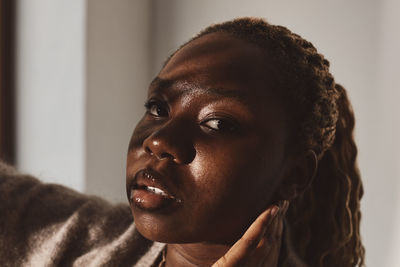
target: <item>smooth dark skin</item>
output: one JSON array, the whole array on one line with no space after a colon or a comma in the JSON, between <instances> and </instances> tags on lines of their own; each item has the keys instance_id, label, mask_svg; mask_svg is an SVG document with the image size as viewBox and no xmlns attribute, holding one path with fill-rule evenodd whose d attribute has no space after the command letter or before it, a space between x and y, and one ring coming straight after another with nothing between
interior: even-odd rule
<instances>
[{"instance_id":1,"label":"smooth dark skin","mask_svg":"<svg viewBox=\"0 0 400 267\"><path fill-rule=\"evenodd\" d=\"M132 207L135 224L142 235L151 240L168 243L167 266L209 266L218 261L246 231L256 218L265 216L245 234L257 236L257 242L267 235L277 234L275 249L271 249L275 265L279 251L283 214L279 212L274 222L271 211L278 200L291 199L303 191L310 182L316 167L315 153L310 152L295 158L285 156L285 148L288 132L286 127L287 117L278 100L268 88L273 79L265 74L265 69L270 67L257 46L221 33L212 33L193 41L177 52L161 71L149 88L148 99L154 99L150 108L136 127L130 142L127 164L127 176L133 175L139 170L149 166L165 175L183 200L182 206L168 213L158 212L148 212ZM241 253L248 257L249 241L235 246L235 251L230 253L228 259L234 258ZM217 266L237 266L241 261L226 261L226 256ZM284 189L280 186L284 179L288 180ZM264 259L260 260L260 267L268 263Z\"/></svg>"}]
</instances>

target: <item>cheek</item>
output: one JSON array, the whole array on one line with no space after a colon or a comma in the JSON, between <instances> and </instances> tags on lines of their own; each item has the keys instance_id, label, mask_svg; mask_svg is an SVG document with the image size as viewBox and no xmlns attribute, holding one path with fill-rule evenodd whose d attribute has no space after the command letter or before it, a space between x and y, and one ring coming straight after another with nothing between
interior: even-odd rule
<instances>
[{"instance_id":1,"label":"cheek","mask_svg":"<svg viewBox=\"0 0 400 267\"><path fill-rule=\"evenodd\" d=\"M137 148L141 146L143 142L150 133L150 128L148 124L149 123L146 123L145 115L137 124L134 130L130 140L129 146L129 150L134 149L132 148Z\"/></svg>"},{"instance_id":2,"label":"cheek","mask_svg":"<svg viewBox=\"0 0 400 267\"><path fill-rule=\"evenodd\" d=\"M222 141L219 145L205 147L198 149L198 153L194 161L191 165L191 171L196 179L198 198L199 203L206 203L211 209L220 210L228 210L232 213L239 213L249 211L250 213L257 212L265 207L269 201L276 183L276 178L274 174L274 164L271 160L269 155L260 150L257 140L250 139L225 145ZM222 146L224 149L217 149ZM207 196L206 200L203 196Z\"/></svg>"},{"instance_id":3,"label":"cheek","mask_svg":"<svg viewBox=\"0 0 400 267\"><path fill-rule=\"evenodd\" d=\"M151 127L146 123L145 118L142 118L142 120L138 122L136 126L129 142L127 157L126 174L129 175L134 175L137 170L137 166L135 166L141 163L138 159L146 152L142 148L143 141L151 134Z\"/></svg>"},{"instance_id":4,"label":"cheek","mask_svg":"<svg viewBox=\"0 0 400 267\"><path fill-rule=\"evenodd\" d=\"M199 149L195 159L189 167L194 178L195 188L191 193L190 210L197 212L191 212L190 225L194 228L189 231L202 233L203 238L219 240L235 240L240 237L257 216L270 204L271 199L276 182L276 178L273 174L273 161L268 162L269 156L259 152L257 143L250 140L243 140L239 143L230 144L219 150L217 145L204 147ZM209 225L213 225L213 231L210 230Z\"/></svg>"},{"instance_id":5,"label":"cheek","mask_svg":"<svg viewBox=\"0 0 400 267\"><path fill-rule=\"evenodd\" d=\"M131 164L141 156L141 154L145 153L143 148L142 150L142 148L144 140L148 137L154 132L157 125L152 124L146 119L146 115L144 115L144 117L139 121L134 130L130 140L129 142L128 151L128 167L130 163Z\"/></svg>"}]
</instances>

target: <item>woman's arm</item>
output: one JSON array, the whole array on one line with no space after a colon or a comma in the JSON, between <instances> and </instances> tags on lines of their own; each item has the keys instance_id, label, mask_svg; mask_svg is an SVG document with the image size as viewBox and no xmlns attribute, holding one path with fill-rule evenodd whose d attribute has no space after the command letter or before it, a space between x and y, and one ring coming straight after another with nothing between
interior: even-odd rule
<instances>
[{"instance_id":1,"label":"woman's arm","mask_svg":"<svg viewBox=\"0 0 400 267\"><path fill-rule=\"evenodd\" d=\"M132 217L128 204L113 205L97 197L87 196L60 185L46 184L31 176L19 174L15 169L0 162L0 260L1 266L54 266L66 265L87 266L100 266L134 265L143 254L148 250L152 243L139 235L132 222Z\"/></svg>"}]
</instances>

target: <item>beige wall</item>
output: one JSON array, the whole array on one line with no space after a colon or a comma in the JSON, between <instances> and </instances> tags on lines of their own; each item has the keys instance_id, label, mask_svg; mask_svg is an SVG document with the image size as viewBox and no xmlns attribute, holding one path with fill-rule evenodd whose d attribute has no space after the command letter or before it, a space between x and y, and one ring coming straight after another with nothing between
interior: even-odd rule
<instances>
[{"instance_id":1,"label":"beige wall","mask_svg":"<svg viewBox=\"0 0 400 267\"><path fill-rule=\"evenodd\" d=\"M18 137L17 165L20 169L40 177L43 181L61 183L80 191L100 195L112 201L126 201L125 184L125 160L128 141L134 126L144 111L143 105L149 77L150 1L133 0L76 0L64 1L42 0L18 0L17 5L17 117Z\"/></svg>"},{"instance_id":2,"label":"beige wall","mask_svg":"<svg viewBox=\"0 0 400 267\"><path fill-rule=\"evenodd\" d=\"M150 1L114 0L89 0L87 10L87 34L86 59L87 63L86 72L86 158L86 192L103 196L110 200L126 202L125 183L125 176L126 156L129 139L136 123L144 112L144 105L149 78L149 60L150 26L149 21Z\"/></svg>"},{"instance_id":3,"label":"beige wall","mask_svg":"<svg viewBox=\"0 0 400 267\"><path fill-rule=\"evenodd\" d=\"M399 103L400 95L400 70L399 66L400 58L400 18L398 14L400 7L400 1L394 0L387 0L382 2L380 9L379 36L378 34L379 46L377 59L378 71L378 78L374 98L371 102L371 107L374 113L370 120L370 124L368 128L371 132L371 137L369 141L368 151L375 160L370 162L370 175L368 181L368 189L365 204L365 234L369 243L370 252L374 258L370 261L376 264L371 266L399 266L400 258L400 142L400 107ZM387 249L387 265L379 265L380 260Z\"/></svg>"},{"instance_id":4,"label":"beige wall","mask_svg":"<svg viewBox=\"0 0 400 267\"><path fill-rule=\"evenodd\" d=\"M84 1L77 0L65 1L43 0L17 0L16 64L17 134L17 162L20 169L40 177L44 180L64 184L83 192L85 185L85 147L85 68L85 39L86 5Z\"/></svg>"}]
</instances>

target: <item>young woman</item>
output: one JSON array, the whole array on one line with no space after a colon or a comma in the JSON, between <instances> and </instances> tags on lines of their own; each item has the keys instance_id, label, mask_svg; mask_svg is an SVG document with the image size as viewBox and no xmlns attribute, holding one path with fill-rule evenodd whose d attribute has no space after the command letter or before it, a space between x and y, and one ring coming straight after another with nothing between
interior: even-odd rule
<instances>
[{"instance_id":1,"label":"young woman","mask_svg":"<svg viewBox=\"0 0 400 267\"><path fill-rule=\"evenodd\" d=\"M362 193L362 185L356 163L357 150L353 139L354 117L344 88L337 84L329 70L329 63L310 43L283 27L271 25L261 19L242 18L208 27L170 56L157 76L150 85L145 114L133 133L129 146L127 164L127 192L135 224L131 227L125 208L111 207L104 202L69 192L63 188L39 189L42 203L50 203L51 216L42 214L35 222L52 230L41 231L45 233L29 242L43 246L44 241L59 247L51 256L57 260L47 262L57 265L61 263L105 265L172 266L363 266L364 251L359 234L360 213L359 204ZM32 246L9 250L10 254L21 251L33 250ZM61 203L63 210L54 212L55 203ZM35 233L30 225L25 225L24 232ZM4 200L11 199L10 189L6 189ZM14 181L2 178L2 184L10 185ZM24 256L24 262L33 262L32 257ZM5 234L5 240L13 240L10 235ZM35 255L46 252L36 249ZM29 203L34 209L38 204ZM0 259L6 256L0 253Z\"/></svg>"}]
</instances>

